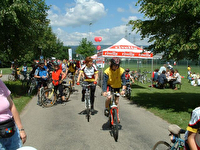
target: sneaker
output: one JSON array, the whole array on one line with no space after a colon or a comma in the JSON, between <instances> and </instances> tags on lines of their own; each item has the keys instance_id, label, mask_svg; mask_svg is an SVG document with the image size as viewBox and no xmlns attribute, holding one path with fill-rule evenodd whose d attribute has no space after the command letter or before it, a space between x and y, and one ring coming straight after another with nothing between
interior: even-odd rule
<instances>
[{"instance_id":1,"label":"sneaker","mask_svg":"<svg viewBox=\"0 0 200 150\"><path fill-rule=\"evenodd\" d=\"M104 114L107 118L109 115L109 110L106 108L105 107Z\"/></svg>"}]
</instances>

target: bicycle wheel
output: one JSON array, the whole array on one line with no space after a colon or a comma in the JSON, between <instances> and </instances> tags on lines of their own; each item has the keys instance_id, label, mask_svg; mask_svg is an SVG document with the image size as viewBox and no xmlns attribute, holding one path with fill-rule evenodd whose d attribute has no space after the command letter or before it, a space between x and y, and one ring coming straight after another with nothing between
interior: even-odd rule
<instances>
[{"instance_id":1,"label":"bicycle wheel","mask_svg":"<svg viewBox=\"0 0 200 150\"><path fill-rule=\"evenodd\" d=\"M54 105L56 101L57 97L55 93L53 88L49 89L46 89L42 92L41 97L41 101L43 106L46 107L50 107Z\"/></svg>"},{"instance_id":2,"label":"bicycle wheel","mask_svg":"<svg viewBox=\"0 0 200 150\"><path fill-rule=\"evenodd\" d=\"M69 100L70 94L70 90L68 86L64 86L63 92L65 96L67 102L68 98Z\"/></svg>"},{"instance_id":3,"label":"bicycle wheel","mask_svg":"<svg viewBox=\"0 0 200 150\"><path fill-rule=\"evenodd\" d=\"M90 113L89 102L88 98L86 98L86 117L89 123L90 116Z\"/></svg>"},{"instance_id":4,"label":"bicycle wheel","mask_svg":"<svg viewBox=\"0 0 200 150\"><path fill-rule=\"evenodd\" d=\"M152 150L170 150L171 148L170 144L166 143L168 142L162 141L158 141L154 146Z\"/></svg>"},{"instance_id":5,"label":"bicycle wheel","mask_svg":"<svg viewBox=\"0 0 200 150\"><path fill-rule=\"evenodd\" d=\"M14 76L11 74L8 75L8 80L10 81L14 81Z\"/></svg>"},{"instance_id":6,"label":"bicycle wheel","mask_svg":"<svg viewBox=\"0 0 200 150\"><path fill-rule=\"evenodd\" d=\"M113 130L113 135L116 142L117 142L118 138L118 133L119 135L118 131L119 133L118 128L118 119L117 114L118 116L117 111L116 109L113 109L113 117L114 121Z\"/></svg>"}]
</instances>

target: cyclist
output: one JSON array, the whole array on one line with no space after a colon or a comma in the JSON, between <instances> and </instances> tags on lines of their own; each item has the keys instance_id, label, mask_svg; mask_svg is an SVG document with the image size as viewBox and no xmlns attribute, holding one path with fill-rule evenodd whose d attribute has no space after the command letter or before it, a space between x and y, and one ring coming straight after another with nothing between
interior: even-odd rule
<instances>
[{"instance_id":1,"label":"cyclist","mask_svg":"<svg viewBox=\"0 0 200 150\"><path fill-rule=\"evenodd\" d=\"M61 70L63 69L60 69L59 63L55 62L54 63L54 71L52 73L52 80L53 80L52 82L54 86L54 90L56 91L59 90L59 94L61 95L62 100L61 104L64 100L65 102L65 96L63 94L63 88L62 83L64 79L66 76L66 74Z\"/></svg>"},{"instance_id":2,"label":"cyclist","mask_svg":"<svg viewBox=\"0 0 200 150\"><path fill-rule=\"evenodd\" d=\"M82 66L82 67L77 80L77 85L79 85L80 79L83 74L84 74L85 78L84 82L82 83L86 85L92 83L96 84L95 85L95 86L90 87L91 93L90 97L91 109L92 114L94 111L94 96L96 88L97 81L98 77L98 71L96 65L93 64L93 59L90 57L86 57L85 62L86 64ZM85 93L86 89L87 88L83 87L82 92L82 102L84 102L85 97Z\"/></svg>"},{"instance_id":3,"label":"cyclist","mask_svg":"<svg viewBox=\"0 0 200 150\"><path fill-rule=\"evenodd\" d=\"M28 68L25 62L24 65L22 67L22 72L25 79L26 81Z\"/></svg>"},{"instance_id":4,"label":"cyclist","mask_svg":"<svg viewBox=\"0 0 200 150\"><path fill-rule=\"evenodd\" d=\"M48 75L47 68L44 64L44 61L40 61L39 67L36 69L34 77L38 80L37 86L38 90L38 94L39 94L41 86L43 86L46 90L47 88L47 83ZM37 104L40 105L39 102L39 100Z\"/></svg>"},{"instance_id":5,"label":"cyclist","mask_svg":"<svg viewBox=\"0 0 200 150\"><path fill-rule=\"evenodd\" d=\"M110 61L110 67L109 67L104 71L103 86L103 96L107 96L107 92L108 92L112 89L110 88L114 89L114 92L120 92L121 85L122 87L121 95L123 95L125 94L126 86L125 72L123 68L120 67L120 59L118 58L112 58ZM108 116L109 114L109 106L111 98L111 96L108 96L105 103L105 108L104 112L105 116ZM119 97L115 97L117 98L115 100L117 105L119 106Z\"/></svg>"},{"instance_id":6,"label":"cyclist","mask_svg":"<svg viewBox=\"0 0 200 150\"><path fill-rule=\"evenodd\" d=\"M200 107L195 108L192 112L191 119L192 120L190 120L187 128L186 137L186 150L200 150Z\"/></svg>"},{"instance_id":7,"label":"cyclist","mask_svg":"<svg viewBox=\"0 0 200 150\"><path fill-rule=\"evenodd\" d=\"M133 84L134 82L134 78L129 74L130 70L128 67L126 70L125 68L125 76L126 82L130 82L130 78Z\"/></svg>"},{"instance_id":8,"label":"cyclist","mask_svg":"<svg viewBox=\"0 0 200 150\"><path fill-rule=\"evenodd\" d=\"M74 85L74 78L77 68L76 67L76 63L75 65L71 59L70 61L67 65L66 72L66 74L67 76L70 72L72 76L73 74L72 79L72 88Z\"/></svg>"}]
</instances>

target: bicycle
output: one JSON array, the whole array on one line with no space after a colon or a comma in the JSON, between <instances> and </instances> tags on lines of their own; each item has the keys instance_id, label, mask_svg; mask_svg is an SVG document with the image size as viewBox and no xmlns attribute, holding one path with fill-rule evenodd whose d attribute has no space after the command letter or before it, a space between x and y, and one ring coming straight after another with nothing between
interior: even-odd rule
<instances>
[{"instance_id":1,"label":"bicycle","mask_svg":"<svg viewBox=\"0 0 200 150\"><path fill-rule=\"evenodd\" d=\"M185 142L184 140L180 138L180 134L184 134L186 132L183 128L182 130L178 125L172 124L174 125L170 125L168 129L170 133L169 135L170 137L171 142L170 144L164 141L158 141L154 146L152 150L160 150L158 149L163 150L183 150L184 148L184 142Z\"/></svg>"},{"instance_id":2,"label":"bicycle","mask_svg":"<svg viewBox=\"0 0 200 150\"><path fill-rule=\"evenodd\" d=\"M68 76L69 80L68 84L69 82L70 93L74 92L73 91L73 85L72 87L73 83L73 77L75 76L70 73Z\"/></svg>"},{"instance_id":3,"label":"bicycle","mask_svg":"<svg viewBox=\"0 0 200 150\"><path fill-rule=\"evenodd\" d=\"M59 95L59 91L55 91L54 88L54 86L51 88L46 89L42 92L41 97L41 103L43 107L50 107L54 105L57 101L61 100L61 95ZM69 84L68 86L64 80L62 83L63 89L63 93L66 99L66 101L69 99L70 95L70 91Z\"/></svg>"},{"instance_id":4,"label":"bicycle","mask_svg":"<svg viewBox=\"0 0 200 150\"><path fill-rule=\"evenodd\" d=\"M28 82L30 83L30 86L28 92L28 96L30 96L35 88L36 88L36 83L37 85L36 80L33 76Z\"/></svg>"},{"instance_id":5,"label":"bicycle","mask_svg":"<svg viewBox=\"0 0 200 150\"><path fill-rule=\"evenodd\" d=\"M126 88L127 86L125 95L130 101L131 97L131 91L132 91L131 87L130 82L126 82Z\"/></svg>"},{"instance_id":6,"label":"bicycle","mask_svg":"<svg viewBox=\"0 0 200 150\"><path fill-rule=\"evenodd\" d=\"M86 88L85 97L85 103L86 113L86 117L89 123L90 115L90 97L91 93L90 88L92 86L96 86L92 83L88 84L81 84L83 85L81 86Z\"/></svg>"},{"instance_id":7,"label":"bicycle","mask_svg":"<svg viewBox=\"0 0 200 150\"><path fill-rule=\"evenodd\" d=\"M112 88L111 92L112 93L108 92L107 96L110 96L111 94L111 98L109 108L109 121L111 129L111 132L116 142L117 142L119 133L119 125L120 121L119 120L119 116L118 107L115 102L115 98L120 96L120 93L116 92L115 94L113 89Z\"/></svg>"}]
</instances>

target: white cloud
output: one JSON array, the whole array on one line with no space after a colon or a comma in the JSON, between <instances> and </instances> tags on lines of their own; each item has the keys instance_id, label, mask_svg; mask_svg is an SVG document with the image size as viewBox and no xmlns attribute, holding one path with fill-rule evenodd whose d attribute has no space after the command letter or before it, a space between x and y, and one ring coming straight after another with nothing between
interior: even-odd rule
<instances>
[{"instance_id":1,"label":"white cloud","mask_svg":"<svg viewBox=\"0 0 200 150\"><path fill-rule=\"evenodd\" d=\"M122 8L117 8L117 11L120 12L124 12L126 11Z\"/></svg>"},{"instance_id":2,"label":"white cloud","mask_svg":"<svg viewBox=\"0 0 200 150\"><path fill-rule=\"evenodd\" d=\"M48 17L51 21L51 26L76 26L87 25L91 22L94 23L107 14L103 4L95 1L96 0L76 0L76 3L74 7L68 7L64 10L66 10L65 14L57 13L58 12L59 12L57 7L56 6L52 6L54 7L48 11ZM53 11L56 10L57 12ZM68 6L70 5L65 5Z\"/></svg>"},{"instance_id":3,"label":"white cloud","mask_svg":"<svg viewBox=\"0 0 200 150\"><path fill-rule=\"evenodd\" d=\"M128 18L124 18L124 16L121 20L126 23L127 23L131 20L135 20L134 21L138 19L137 16L129 16Z\"/></svg>"},{"instance_id":4,"label":"white cloud","mask_svg":"<svg viewBox=\"0 0 200 150\"><path fill-rule=\"evenodd\" d=\"M135 7L135 5L134 7L135 3L133 3L129 5L129 11L134 14L138 14L139 12L138 13L139 7Z\"/></svg>"},{"instance_id":5,"label":"white cloud","mask_svg":"<svg viewBox=\"0 0 200 150\"><path fill-rule=\"evenodd\" d=\"M136 45L148 45L147 40L148 39L146 39L142 41L140 39L140 35L135 33L131 31L131 27L130 26L122 25L120 26L119 26L109 29L108 28L95 31L95 32L86 33L82 33L78 32L68 33L65 31L59 28L58 28L54 31L58 38L63 42L65 46L68 46L79 45L79 44L82 39L82 38L86 38L90 41L92 41L94 45L111 45L119 41L120 39L125 37L125 34L127 34L127 39L131 41L129 42L135 42ZM101 36L102 37L102 41L100 43L96 43L93 39L97 36ZM127 29L127 33L125 32ZM130 32L130 36L129 34Z\"/></svg>"}]
</instances>

